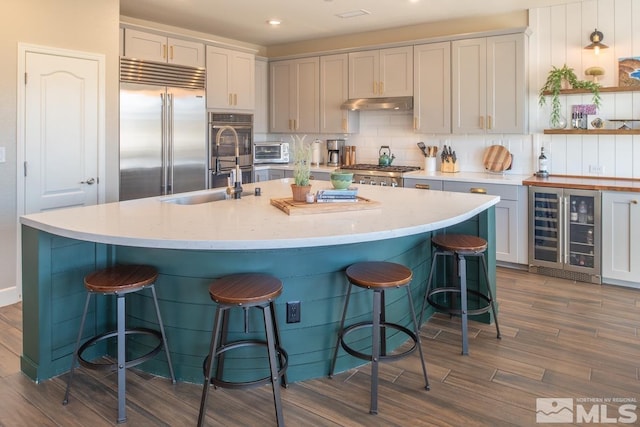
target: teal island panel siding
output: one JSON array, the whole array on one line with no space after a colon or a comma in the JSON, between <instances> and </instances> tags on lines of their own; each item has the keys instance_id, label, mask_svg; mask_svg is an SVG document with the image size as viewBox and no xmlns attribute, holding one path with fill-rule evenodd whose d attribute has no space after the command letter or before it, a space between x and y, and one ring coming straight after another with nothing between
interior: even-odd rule
<instances>
[{"instance_id":1,"label":"teal island panel siding","mask_svg":"<svg viewBox=\"0 0 640 427\"><path fill-rule=\"evenodd\" d=\"M289 355L288 381L295 382L327 375L347 288L344 271L348 265L360 261L381 260L401 263L412 269L414 276L411 288L416 312L421 306L431 265L431 232L373 242L319 247L270 250L216 251L162 249L104 245L63 238L23 226L24 351L21 360L23 372L38 382L66 372L69 368L84 301L83 275L95 269L114 263L145 263L157 267L160 273L156 287L177 379L201 384L203 376L202 365L209 345L215 307L208 294L208 285L218 277L239 272L260 272L274 275L283 281L283 292L276 302L277 317L284 347ZM489 241L488 262L492 285L495 289L495 226L494 207L468 221L436 232L441 233L461 232L481 236ZM267 357L256 349L228 355L225 361L226 379L255 379L266 375ZM157 327L151 295L144 291L127 296L127 321L129 326ZM97 296L94 300L85 337L103 332L113 327L115 312L113 298ZM386 294L387 320L409 327L410 317L404 290L393 290ZM369 319L372 308L372 292L356 288L349 307L347 324ZM168 376L165 357L161 353L138 367L154 374ZM237 309L230 316L229 339L243 337L244 328L242 309ZM262 321L258 310L249 310L249 338L262 337ZM288 324L286 321L286 301L301 301L301 322ZM349 369L364 363L340 350L337 365L337 372ZM479 280L480 265L469 261L470 289L484 286ZM352 345L364 352L370 347L370 339L364 333L351 335ZM405 342L406 336L389 329L388 348L394 348ZM134 353L145 351L152 343L133 340L130 350ZM95 348L95 355L112 354L113 348ZM438 280L447 280L445 269L437 266ZM491 318L486 313L475 320L490 322ZM428 307L424 320L433 313Z\"/></svg>"}]
</instances>

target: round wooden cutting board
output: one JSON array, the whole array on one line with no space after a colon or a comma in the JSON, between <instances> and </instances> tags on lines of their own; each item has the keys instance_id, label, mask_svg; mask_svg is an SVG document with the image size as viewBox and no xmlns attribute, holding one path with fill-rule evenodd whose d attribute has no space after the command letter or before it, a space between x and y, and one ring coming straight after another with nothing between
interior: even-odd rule
<instances>
[{"instance_id":1,"label":"round wooden cutting board","mask_svg":"<svg viewBox=\"0 0 640 427\"><path fill-rule=\"evenodd\" d=\"M502 172L509 169L512 163L512 155L504 146L498 145L492 145L485 150L483 157L483 164L486 170L492 172Z\"/></svg>"}]
</instances>

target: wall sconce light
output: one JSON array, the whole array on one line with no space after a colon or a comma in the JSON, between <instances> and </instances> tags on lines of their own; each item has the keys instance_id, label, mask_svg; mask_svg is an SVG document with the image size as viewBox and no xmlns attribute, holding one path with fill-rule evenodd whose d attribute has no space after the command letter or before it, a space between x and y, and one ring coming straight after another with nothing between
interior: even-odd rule
<instances>
[{"instance_id":1,"label":"wall sconce light","mask_svg":"<svg viewBox=\"0 0 640 427\"><path fill-rule=\"evenodd\" d=\"M597 30L597 28L590 34L589 38L591 43L583 49L593 49L595 54L598 55L601 49L605 49L609 47L601 42L604 38L603 33Z\"/></svg>"}]
</instances>

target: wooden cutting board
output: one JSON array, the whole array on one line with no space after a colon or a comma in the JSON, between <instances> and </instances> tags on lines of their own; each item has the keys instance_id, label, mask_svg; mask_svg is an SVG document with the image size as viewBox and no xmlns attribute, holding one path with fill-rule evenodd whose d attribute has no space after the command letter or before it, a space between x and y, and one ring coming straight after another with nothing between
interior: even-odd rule
<instances>
[{"instance_id":1,"label":"wooden cutting board","mask_svg":"<svg viewBox=\"0 0 640 427\"><path fill-rule=\"evenodd\" d=\"M492 172L502 172L509 169L512 163L512 155L504 146L498 145L492 145L485 150L483 157L483 164L486 170Z\"/></svg>"},{"instance_id":2,"label":"wooden cutting board","mask_svg":"<svg viewBox=\"0 0 640 427\"><path fill-rule=\"evenodd\" d=\"M318 203L294 202L292 198L270 199L271 204L289 215L301 215L340 212L364 210L378 208L381 203L363 197L357 196L358 202L342 202Z\"/></svg>"}]
</instances>

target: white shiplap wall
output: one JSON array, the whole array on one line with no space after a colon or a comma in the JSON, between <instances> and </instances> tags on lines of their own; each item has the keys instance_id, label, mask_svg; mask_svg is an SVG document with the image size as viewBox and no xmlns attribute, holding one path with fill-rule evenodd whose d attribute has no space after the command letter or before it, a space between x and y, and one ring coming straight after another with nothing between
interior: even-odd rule
<instances>
[{"instance_id":1,"label":"white shiplap wall","mask_svg":"<svg viewBox=\"0 0 640 427\"><path fill-rule=\"evenodd\" d=\"M543 135L541 130L548 126L549 106L542 108L537 107L537 89L542 86L551 67L566 64L575 70L579 78L587 79L583 71L592 66L605 68L605 74L599 81L605 87L618 85L618 58L640 55L640 0L590 0L560 6L532 9L530 13L530 27L532 32L530 39L530 129L533 133L533 147L536 153L542 144L550 155L552 174L593 175L591 165L600 167L602 176L640 178L640 136L609 135L591 136ZM603 118L614 119L640 118L640 92L603 93L600 114ZM592 51L583 49L589 42L589 34L597 27L604 35L603 42L610 47L596 56ZM570 118L571 104L589 104L592 96L586 95L562 96L565 117ZM609 123L608 127L616 128L619 124Z\"/></svg>"}]
</instances>

